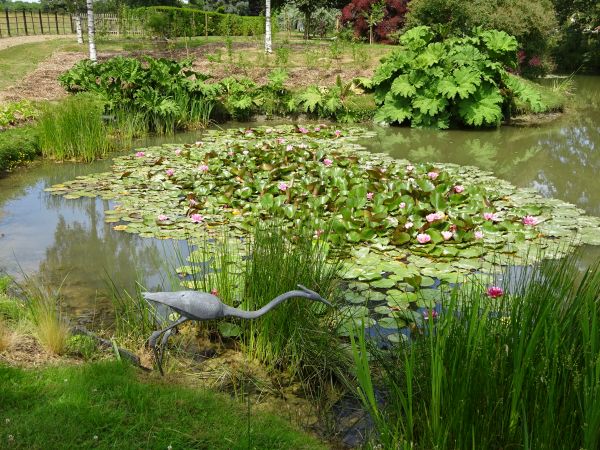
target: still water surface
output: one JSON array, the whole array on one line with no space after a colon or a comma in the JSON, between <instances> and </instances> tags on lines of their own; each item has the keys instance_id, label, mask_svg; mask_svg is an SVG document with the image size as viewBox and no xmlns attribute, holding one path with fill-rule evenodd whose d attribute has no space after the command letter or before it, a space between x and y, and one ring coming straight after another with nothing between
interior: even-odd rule
<instances>
[{"instance_id":1,"label":"still water surface","mask_svg":"<svg viewBox=\"0 0 600 450\"><path fill-rule=\"evenodd\" d=\"M109 170L110 160L90 164L81 164L40 162L0 180L0 270L17 276L21 273L38 274L54 287L60 285L71 315L87 320L99 320L110 315L110 305L107 299L106 282L109 276L118 286L133 289L136 278L144 280L145 285L151 289L169 285L164 276L175 263L177 250L172 242L149 239L113 230L111 224L105 224L103 210L111 208L109 202L96 199L67 200L44 192L45 188L81 175ZM509 127L488 131L437 131L400 128L374 128L378 136L362 143L370 150L417 162L448 162L475 166L490 171L520 187L533 187L545 196L555 197L576 204L591 215L600 216L600 77L576 77L574 107L566 114L551 123L533 127ZM167 138L168 142L193 142L200 139L201 132L194 132ZM600 259L600 247L585 247L583 264ZM157 139L136 144L141 147L161 143Z\"/></svg>"}]
</instances>

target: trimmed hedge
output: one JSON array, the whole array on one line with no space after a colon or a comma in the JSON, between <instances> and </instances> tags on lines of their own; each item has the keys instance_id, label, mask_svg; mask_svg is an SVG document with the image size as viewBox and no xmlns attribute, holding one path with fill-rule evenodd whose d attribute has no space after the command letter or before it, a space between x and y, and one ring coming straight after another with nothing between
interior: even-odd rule
<instances>
[{"instance_id":1,"label":"trimmed hedge","mask_svg":"<svg viewBox=\"0 0 600 450\"><path fill-rule=\"evenodd\" d=\"M158 31L168 37L183 36L201 36L205 35L216 36L250 36L264 34L265 24L264 16L242 16L231 14L225 14L188 8L169 7L157 6L158 7L139 8L134 11L142 17L146 25L154 31ZM271 21L273 26L276 21Z\"/></svg>"}]
</instances>

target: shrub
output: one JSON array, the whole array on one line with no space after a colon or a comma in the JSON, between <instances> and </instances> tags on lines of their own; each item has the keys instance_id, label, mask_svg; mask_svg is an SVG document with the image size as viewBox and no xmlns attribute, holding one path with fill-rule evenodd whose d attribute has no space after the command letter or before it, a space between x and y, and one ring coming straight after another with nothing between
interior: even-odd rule
<instances>
[{"instance_id":1,"label":"shrub","mask_svg":"<svg viewBox=\"0 0 600 450\"><path fill-rule=\"evenodd\" d=\"M33 160L36 156L40 154L40 149L37 129L31 126L26 127L10 129L0 132L0 172L7 171L24 162Z\"/></svg>"},{"instance_id":2,"label":"shrub","mask_svg":"<svg viewBox=\"0 0 600 450\"><path fill-rule=\"evenodd\" d=\"M444 40L429 27L421 26L407 31L400 40L400 47L387 57L376 71L371 84L375 91L375 99L380 107L374 118L377 122L400 123L408 122L415 127L428 127L447 128L452 125L483 126L498 126L503 118L510 118L514 96L531 105L533 111L541 111L543 107L538 93L509 74L506 68L516 67L517 39L501 31L492 30L476 32L473 36L461 38L452 37Z\"/></svg>"},{"instance_id":3,"label":"shrub","mask_svg":"<svg viewBox=\"0 0 600 450\"><path fill-rule=\"evenodd\" d=\"M388 35L402 27L404 24L407 7L409 0L385 0L385 13L383 19L377 23L374 29L375 40L380 42L389 43ZM342 9L342 24L349 24L353 27L355 36L365 38L369 38L369 21L368 16L370 12L380 0L354 0Z\"/></svg>"},{"instance_id":4,"label":"shrub","mask_svg":"<svg viewBox=\"0 0 600 450\"><path fill-rule=\"evenodd\" d=\"M189 37L194 36L214 35L223 36L251 36L264 34L264 17L256 16L240 16L233 14L225 14L209 11L201 11L196 9L158 6L154 7L136 9L133 13L142 19L147 27L153 32L165 35L166 37L185 36ZM276 25L274 20L272 25Z\"/></svg>"},{"instance_id":5,"label":"shrub","mask_svg":"<svg viewBox=\"0 0 600 450\"><path fill-rule=\"evenodd\" d=\"M548 57L556 27L556 23L551 0L537 0L524 2L517 0L478 0L466 2L459 0L411 0L405 26L406 30L421 25L430 26L443 36L458 35L471 32L474 27L481 27L486 30L495 29L505 32L516 37L523 53L520 61L520 69L523 75L537 76L544 73L551 68Z\"/></svg>"},{"instance_id":6,"label":"shrub","mask_svg":"<svg viewBox=\"0 0 600 450\"><path fill-rule=\"evenodd\" d=\"M363 342L354 346L363 400L370 412L385 448L487 449L516 448L596 449L600 444L600 326L600 271L597 264L582 276L576 258L543 261L526 270L512 271L513 275L504 277L510 290L496 298L486 295L486 286L476 286L455 292L443 302L437 319L432 314L410 340L384 352ZM375 400L374 384L389 393L382 409Z\"/></svg>"},{"instance_id":7,"label":"shrub","mask_svg":"<svg viewBox=\"0 0 600 450\"><path fill-rule=\"evenodd\" d=\"M108 127L103 123L104 102L94 95L88 94L80 94L73 97L69 97L57 104L52 104L47 107L40 119L38 128L39 132L40 147L44 156L61 160L82 160L88 162L98 158L105 157L114 146L108 134Z\"/></svg>"},{"instance_id":8,"label":"shrub","mask_svg":"<svg viewBox=\"0 0 600 450\"><path fill-rule=\"evenodd\" d=\"M75 335L69 337L66 343L66 351L72 355L81 357L86 360L91 360L98 352L98 345L95 339L90 336L84 335Z\"/></svg>"}]
</instances>

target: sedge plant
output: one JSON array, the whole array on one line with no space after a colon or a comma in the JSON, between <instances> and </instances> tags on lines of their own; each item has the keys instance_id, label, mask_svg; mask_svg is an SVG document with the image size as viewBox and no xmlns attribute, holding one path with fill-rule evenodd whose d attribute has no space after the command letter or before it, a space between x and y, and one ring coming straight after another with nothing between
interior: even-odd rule
<instances>
[{"instance_id":1,"label":"sedge plant","mask_svg":"<svg viewBox=\"0 0 600 450\"><path fill-rule=\"evenodd\" d=\"M509 448L554 449L597 449L600 444L600 270L597 264L581 275L574 257L561 260L541 261L510 280L510 292L498 290L486 292L486 287L474 283L454 292L444 303L439 318L425 321L420 333L413 333L412 340L385 351L360 340L352 345L358 368L359 394L373 418L379 440L386 448L437 449ZM379 404L373 400L376 387L385 392L385 404Z\"/></svg>"}]
</instances>

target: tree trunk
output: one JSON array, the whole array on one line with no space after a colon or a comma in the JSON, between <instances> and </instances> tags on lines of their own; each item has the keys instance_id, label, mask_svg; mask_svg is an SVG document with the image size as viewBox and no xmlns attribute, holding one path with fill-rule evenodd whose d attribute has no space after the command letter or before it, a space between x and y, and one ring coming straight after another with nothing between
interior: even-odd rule
<instances>
[{"instance_id":1,"label":"tree trunk","mask_svg":"<svg viewBox=\"0 0 600 450\"><path fill-rule=\"evenodd\" d=\"M266 0L265 11L265 53L272 53L272 42L271 19L271 0Z\"/></svg>"},{"instance_id":2,"label":"tree trunk","mask_svg":"<svg viewBox=\"0 0 600 450\"><path fill-rule=\"evenodd\" d=\"M74 15L76 30L77 38L77 42L78 44L82 44L84 43L82 34L81 17L79 13L78 13Z\"/></svg>"},{"instance_id":3,"label":"tree trunk","mask_svg":"<svg viewBox=\"0 0 600 450\"><path fill-rule=\"evenodd\" d=\"M309 12L305 12L304 34L304 39L307 40L309 39L309 35L310 19L311 15Z\"/></svg>"},{"instance_id":4,"label":"tree trunk","mask_svg":"<svg viewBox=\"0 0 600 450\"><path fill-rule=\"evenodd\" d=\"M93 0L86 0L87 10L88 30L89 52L89 59L94 62L98 61L97 60L95 41L94 17L93 10Z\"/></svg>"}]
</instances>

